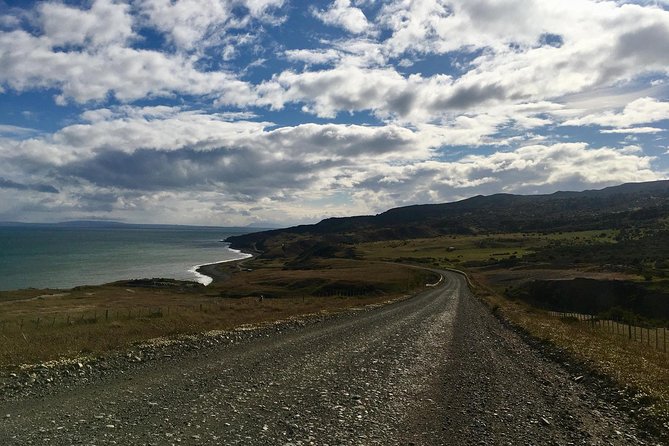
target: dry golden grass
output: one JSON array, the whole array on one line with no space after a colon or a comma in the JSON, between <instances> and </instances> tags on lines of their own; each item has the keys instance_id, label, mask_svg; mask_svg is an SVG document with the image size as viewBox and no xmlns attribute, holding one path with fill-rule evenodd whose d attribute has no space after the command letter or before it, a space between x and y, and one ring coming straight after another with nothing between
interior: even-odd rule
<instances>
[{"instance_id":1,"label":"dry golden grass","mask_svg":"<svg viewBox=\"0 0 669 446\"><path fill-rule=\"evenodd\" d=\"M257 295L280 297L298 296L359 295L375 295L392 294L406 291L430 282L432 274L403 266L377 262L342 259L320 260L312 262L311 269L285 269L281 263L257 262L248 265L253 270L241 272L210 288L224 296Z\"/></svg>"},{"instance_id":2,"label":"dry golden grass","mask_svg":"<svg viewBox=\"0 0 669 446\"><path fill-rule=\"evenodd\" d=\"M485 277L480 274L474 274L475 292L513 324L522 328L535 338L549 343L561 349L599 373L610 378L621 387L635 389L649 396L652 401L649 411L669 421L669 356L651 346L637 342L631 342L624 336L593 327L589 323L553 317L546 311L535 308L521 302L504 298L487 286Z\"/></svg>"},{"instance_id":3,"label":"dry golden grass","mask_svg":"<svg viewBox=\"0 0 669 446\"><path fill-rule=\"evenodd\" d=\"M129 309L110 306L111 319L106 321L103 310L98 315L97 323L92 320L93 313L81 313L86 317L82 320L72 316L68 325L60 314L52 327L50 318L44 318L38 327L33 320L24 322L23 329L19 328L16 323L6 324L0 335L0 366L5 366L37 362L83 354L97 354L126 347L136 342L158 337L197 333L214 329L229 329L247 324L255 324L283 319L298 315L323 312L334 312L349 308L386 301L390 297L312 298L259 299L255 298L225 299L212 299L201 306L171 306L168 314L167 306L162 306L162 311L158 313L158 306L144 309L140 317L137 313L142 307L129 308L133 313L129 318L125 312Z\"/></svg>"},{"instance_id":4,"label":"dry golden grass","mask_svg":"<svg viewBox=\"0 0 669 446\"><path fill-rule=\"evenodd\" d=\"M283 319L303 314L340 311L347 308L384 302L405 295L410 291L422 288L432 277L423 271L403 266L345 260L322 261L319 270L287 270L277 267L235 272L230 279L208 287L199 286L150 288L114 284L92 287L81 287L70 290L27 290L0 293L0 367L86 354L97 354L126 347L132 343L158 337L197 333L214 329L228 329L246 324L255 324ZM313 292L328 285L333 292L331 297L313 296ZM260 299L256 296L264 293L278 297ZM221 297L233 293L237 298Z\"/></svg>"}]
</instances>

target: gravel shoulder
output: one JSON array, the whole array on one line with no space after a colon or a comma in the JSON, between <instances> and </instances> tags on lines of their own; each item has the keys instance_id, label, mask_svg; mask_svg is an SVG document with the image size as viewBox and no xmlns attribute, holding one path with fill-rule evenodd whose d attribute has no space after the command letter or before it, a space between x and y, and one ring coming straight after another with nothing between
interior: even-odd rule
<instances>
[{"instance_id":1,"label":"gravel shoulder","mask_svg":"<svg viewBox=\"0 0 669 446\"><path fill-rule=\"evenodd\" d=\"M631 417L598 397L585 379L577 380L564 368L547 359L506 328L468 291L463 276L444 271L445 282L412 298L375 309L245 331L227 333L179 345L133 353L122 363L100 361L92 365L72 363L53 385L20 385L8 378L0 395L0 445L52 444L57 445L89 444L158 445L185 444L238 445L444 445L661 444L637 430Z\"/></svg>"}]
</instances>

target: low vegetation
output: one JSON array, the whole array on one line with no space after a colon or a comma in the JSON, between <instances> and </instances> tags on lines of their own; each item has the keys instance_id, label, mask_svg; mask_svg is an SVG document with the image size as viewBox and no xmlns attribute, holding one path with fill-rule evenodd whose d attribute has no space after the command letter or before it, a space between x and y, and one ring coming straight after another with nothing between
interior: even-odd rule
<instances>
[{"instance_id":1,"label":"low vegetation","mask_svg":"<svg viewBox=\"0 0 669 446\"><path fill-rule=\"evenodd\" d=\"M414 268L338 259L327 260L321 259L308 270L286 269L280 260L246 262L243 267L232 264L220 265L221 273L230 277L206 287L194 283L160 279L124 282L92 287L79 287L69 290L25 290L0 293L0 366L10 366L84 354L99 354L153 338L195 333L215 329L223 329L278 320L305 314L334 312L395 299L421 288L435 278L430 274Z\"/></svg>"},{"instance_id":2,"label":"low vegetation","mask_svg":"<svg viewBox=\"0 0 669 446\"><path fill-rule=\"evenodd\" d=\"M288 262L276 259L268 260L257 260L245 263L243 270L211 288L224 297L237 297L247 295L281 298L290 296L343 297L362 296L366 297L394 295L412 290L434 280L434 275L421 270L378 262L334 258L330 259L318 258L303 262L297 269L288 258Z\"/></svg>"}]
</instances>

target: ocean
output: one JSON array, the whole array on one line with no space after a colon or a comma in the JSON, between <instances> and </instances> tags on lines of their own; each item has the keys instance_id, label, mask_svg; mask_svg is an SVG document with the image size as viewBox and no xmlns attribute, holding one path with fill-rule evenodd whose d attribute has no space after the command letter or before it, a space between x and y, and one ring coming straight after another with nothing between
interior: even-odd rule
<instances>
[{"instance_id":1,"label":"ocean","mask_svg":"<svg viewBox=\"0 0 669 446\"><path fill-rule=\"evenodd\" d=\"M207 284L210 279L195 272L195 268L200 265L243 258L248 256L233 249L221 241L229 236L252 232L244 228L222 228L142 225L87 226L47 225L9 225L0 227L0 290L11 290L29 288L69 288L82 285L96 285L126 279L157 277L196 281Z\"/></svg>"}]
</instances>

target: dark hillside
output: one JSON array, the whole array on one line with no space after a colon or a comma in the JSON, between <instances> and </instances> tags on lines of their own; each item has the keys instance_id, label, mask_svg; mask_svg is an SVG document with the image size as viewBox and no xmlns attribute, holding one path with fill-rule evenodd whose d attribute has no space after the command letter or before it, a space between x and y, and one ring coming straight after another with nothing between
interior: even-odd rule
<instances>
[{"instance_id":1,"label":"dark hillside","mask_svg":"<svg viewBox=\"0 0 669 446\"><path fill-rule=\"evenodd\" d=\"M478 196L452 203L416 205L391 209L375 216L363 216L326 219L314 225L303 225L290 228L230 237L229 241L237 248L262 250L267 240L279 236L318 236L332 242L347 243L366 241L437 236L448 234L472 234L493 232L564 231L596 229L637 227L652 223L669 215L669 180L642 183L630 183L598 190L579 192L558 192L546 195L523 195L499 194L488 196Z\"/></svg>"}]
</instances>

